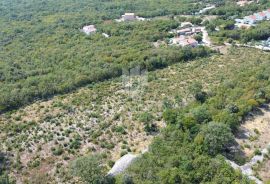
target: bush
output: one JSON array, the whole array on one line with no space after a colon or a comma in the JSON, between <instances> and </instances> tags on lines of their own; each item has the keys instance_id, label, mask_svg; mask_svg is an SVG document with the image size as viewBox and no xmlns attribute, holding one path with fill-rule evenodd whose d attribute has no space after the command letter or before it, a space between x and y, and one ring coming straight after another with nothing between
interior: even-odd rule
<instances>
[{"instance_id":1,"label":"bush","mask_svg":"<svg viewBox=\"0 0 270 184\"><path fill-rule=\"evenodd\" d=\"M71 170L73 174L74 175L79 177L83 180L88 183L95 184L99 184L103 181L104 181L106 173L105 170L104 166L102 164L100 155L89 155L91 156L87 156L81 157L77 159L73 162L71 166Z\"/></svg>"},{"instance_id":2,"label":"bush","mask_svg":"<svg viewBox=\"0 0 270 184\"><path fill-rule=\"evenodd\" d=\"M228 144L234 140L233 134L231 133L231 129L226 125L222 123L210 122L209 124L205 125L202 129L200 133L203 137L203 146L205 151L209 153L207 154L214 155L215 155L225 150L228 146Z\"/></svg>"},{"instance_id":3,"label":"bush","mask_svg":"<svg viewBox=\"0 0 270 184\"><path fill-rule=\"evenodd\" d=\"M177 111L173 109L166 109L163 113L163 119L167 122L165 123L172 124L176 123L177 115Z\"/></svg>"}]
</instances>

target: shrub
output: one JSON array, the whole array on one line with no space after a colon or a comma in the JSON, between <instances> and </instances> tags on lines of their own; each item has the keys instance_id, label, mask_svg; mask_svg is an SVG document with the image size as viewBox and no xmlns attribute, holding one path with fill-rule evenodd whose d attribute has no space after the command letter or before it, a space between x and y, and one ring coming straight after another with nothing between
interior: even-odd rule
<instances>
[{"instance_id":1,"label":"shrub","mask_svg":"<svg viewBox=\"0 0 270 184\"><path fill-rule=\"evenodd\" d=\"M98 184L105 180L105 169L103 165L102 164L100 155L91 155L89 156L80 157L73 162L72 161L71 170L73 174L74 175L79 177L83 180L88 183L94 184Z\"/></svg>"},{"instance_id":2,"label":"shrub","mask_svg":"<svg viewBox=\"0 0 270 184\"><path fill-rule=\"evenodd\" d=\"M227 148L228 144L233 141L233 134L231 133L231 129L226 125L222 123L210 122L210 123L204 126L200 132L203 137L203 144L204 150L210 154L211 155L215 155L223 151Z\"/></svg>"},{"instance_id":3,"label":"shrub","mask_svg":"<svg viewBox=\"0 0 270 184\"><path fill-rule=\"evenodd\" d=\"M177 115L177 110L171 109L166 109L163 113L163 119L167 122L165 123L172 124L176 123Z\"/></svg>"}]
</instances>

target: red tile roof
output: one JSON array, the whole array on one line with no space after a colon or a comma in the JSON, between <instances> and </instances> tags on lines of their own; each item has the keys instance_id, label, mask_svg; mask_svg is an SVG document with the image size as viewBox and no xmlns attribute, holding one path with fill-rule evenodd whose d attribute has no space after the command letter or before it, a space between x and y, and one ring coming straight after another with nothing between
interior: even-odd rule
<instances>
[{"instance_id":1,"label":"red tile roof","mask_svg":"<svg viewBox=\"0 0 270 184\"><path fill-rule=\"evenodd\" d=\"M252 19L255 20L256 20L256 16L255 15L252 15L248 17Z\"/></svg>"},{"instance_id":2,"label":"red tile roof","mask_svg":"<svg viewBox=\"0 0 270 184\"><path fill-rule=\"evenodd\" d=\"M263 16L267 16L266 15L264 12L260 12L259 15Z\"/></svg>"}]
</instances>

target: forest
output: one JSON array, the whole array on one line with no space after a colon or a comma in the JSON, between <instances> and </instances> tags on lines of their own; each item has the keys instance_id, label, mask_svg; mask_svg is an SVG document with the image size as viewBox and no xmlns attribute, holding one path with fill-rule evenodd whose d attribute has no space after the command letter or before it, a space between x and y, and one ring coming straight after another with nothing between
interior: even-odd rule
<instances>
[{"instance_id":1,"label":"forest","mask_svg":"<svg viewBox=\"0 0 270 184\"><path fill-rule=\"evenodd\" d=\"M178 26L175 22L168 20L155 20L147 22L127 23L117 24L111 20L119 17L124 13L130 11L144 17L160 16L195 12L205 5L191 1L182 0L181 2L174 0L169 3L165 0L159 1L149 1L145 4L140 1L98 1L93 0L83 1L33 1L29 0L17 1L1 1L0 10L0 81L1 88L0 112L14 109L38 99L44 99L56 94L65 93L87 84L108 79L121 75L123 66L131 67L135 65L140 65L150 70L163 67L172 63L184 61L199 57L208 55L209 51L203 47L193 50L186 49L182 51L177 48L154 48L152 43L159 39L168 37L167 31ZM96 24L99 33L88 37L79 31L86 24ZM107 39L102 36L102 31L112 36Z\"/></svg>"}]
</instances>

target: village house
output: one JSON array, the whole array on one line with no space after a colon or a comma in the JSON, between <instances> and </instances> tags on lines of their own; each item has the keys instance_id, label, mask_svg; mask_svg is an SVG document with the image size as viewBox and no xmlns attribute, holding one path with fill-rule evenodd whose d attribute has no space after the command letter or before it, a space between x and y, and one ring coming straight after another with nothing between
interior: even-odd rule
<instances>
[{"instance_id":1,"label":"village house","mask_svg":"<svg viewBox=\"0 0 270 184\"><path fill-rule=\"evenodd\" d=\"M266 19L269 20L270 20L270 9L269 9L265 11L264 12L266 16Z\"/></svg>"},{"instance_id":2,"label":"village house","mask_svg":"<svg viewBox=\"0 0 270 184\"><path fill-rule=\"evenodd\" d=\"M253 25L254 24L258 21L256 16L255 15L251 15L251 16L244 17L244 22L245 24L249 24Z\"/></svg>"},{"instance_id":3,"label":"village house","mask_svg":"<svg viewBox=\"0 0 270 184\"><path fill-rule=\"evenodd\" d=\"M135 15L135 13L124 13L126 14L122 15L120 19L115 19L116 22L132 21L138 20L136 21L141 21L150 20L142 17L140 17Z\"/></svg>"},{"instance_id":4,"label":"village house","mask_svg":"<svg viewBox=\"0 0 270 184\"><path fill-rule=\"evenodd\" d=\"M235 19L236 25L238 27L240 26L238 25L246 24L253 25L260 21L269 20L270 20L270 9L268 9L268 10L256 13L255 13L252 15L244 17L244 19Z\"/></svg>"},{"instance_id":5,"label":"village house","mask_svg":"<svg viewBox=\"0 0 270 184\"><path fill-rule=\"evenodd\" d=\"M191 27L194 25L190 22L182 22L180 27L184 28Z\"/></svg>"},{"instance_id":6,"label":"village house","mask_svg":"<svg viewBox=\"0 0 270 184\"><path fill-rule=\"evenodd\" d=\"M176 31L176 32L178 36L183 35L187 35L187 34L192 32L192 29L190 28L184 28L186 29L181 29Z\"/></svg>"},{"instance_id":7,"label":"village house","mask_svg":"<svg viewBox=\"0 0 270 184\"><path fill-rule=\"evenodd\" d=\"M237 5L241 6L241 7L252 3L255 1L241 0L237 2Z\"/></svg>"},{"instance_id":8,"label":"village house","mask_svg":"<svg viewBox=\"0 0 270 184\"><path fill-rule=\"evenodd\" d=\"M201 33L202 32L202 28L200 27L193 27L192 29L192 33L196 33L194 34L198 33Z\"/></svg>"},{"instance_id":9,"label":"village house","mask_svg":"<svg viewBox=\"0 0 270 184\"><path fill-rule=\"evenodd\" d=\"M254 14L256 17L257 22L258 21L262 21L267 19L267 17L265 13L264 12L261 12Z\"/></svg>"},{"instance_id":10,"label":"village house","mask_svg":"<svg viewBox=\"0 0 270 184\"><path fill-rule=\"evenodd\" d=\"M126 13L123 15L122 16L123 21L131 21L136 20L136 17L134 13Z\"/></svg>"},{"instance_id":11,"label":"village house","mask_svg":"<svg viewBox=\"0 0 270 184\"><path fill-rule=\"evenodd\" d=\"M95 33L97 30L94 25L87 25L89 26L84 26L82 30L85 34L89 35Z\"/></svg>"},{"instance_id":12,"label":"village house","mask_svg":"<svg viewBox=\"0 0 270 184\"><path fill-rule=\"evenodd\" d=\"M183 36L181 36L174 38L171 39L171 44L178 45L183 47L187 46L194 47L198 46L198 43L194 38L190 37L186 37L182 35Z\"/></svg>"},{"instance_id":13,"label":"village house","mask_svg":"<svg viewBox=\"0 0 270 184\"><path fill-rule=\"evenodd\" d=\"M195 34L200 33L202 32L202 28L200 27L188 27L190 28L179 29L181 30L176 30L176 33L178 36L183 35L187 35L185 36L190 35L191 35Z\"/></svg>"}]
</instances>

